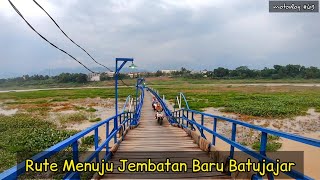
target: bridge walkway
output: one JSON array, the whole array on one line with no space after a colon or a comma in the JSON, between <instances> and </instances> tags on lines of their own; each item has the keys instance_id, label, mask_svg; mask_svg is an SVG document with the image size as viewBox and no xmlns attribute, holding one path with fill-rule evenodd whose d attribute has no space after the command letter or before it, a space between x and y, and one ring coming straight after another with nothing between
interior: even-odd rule
<instances>
[{"instance_id":1,"label":"bridge walkway","mask_svg":"<svg viewBox=\"0 0 320 180\"><path fill-rule=\"evenodd\" d=\"M124 157L121 156L128 152L133 154L129 157L129 162L146 162L147 157L145 156L139 161L139 156L141 156L142 152L147 154L150 153L151 159L157 162L157 159L163 159L162 154L168 154L168 152L173 152L173 158L170 158L170 162L188 162L188 168L191 168L189 160L193 158L197 158L205 161L210 162L209 156L199 148L197 144L193 143L193 141L186 133L186 132L179 128L171 126L169 122L165 119L162 126L158 124L154 116L154 112L151 105L152 99L152 95L146 92L142 109L140 123L138 127L129 131L124 140L120 145L119 148L111 160L117 166L122 164L118 160ZM180 173L179 178L186 179L186 178L199 179L229 179L231 177L216 171L208 173L198 173L196 174L187 172L189 173ZM124 179L120 175L124 173L113 173L111 174L107 174L100 179ZM136 177L134 174L130 175L130 179L134 179L138 178L144 179L151 178L150 174L146 173L140 173ZM164 179L170 179L175 174L165 173L161 173L161 177ZM190 157L191 152L197 155L197 157ZM133 152L138 155L134 157ZM131 160L133 156L135 160Z\"/></svg>"}]
</instances>

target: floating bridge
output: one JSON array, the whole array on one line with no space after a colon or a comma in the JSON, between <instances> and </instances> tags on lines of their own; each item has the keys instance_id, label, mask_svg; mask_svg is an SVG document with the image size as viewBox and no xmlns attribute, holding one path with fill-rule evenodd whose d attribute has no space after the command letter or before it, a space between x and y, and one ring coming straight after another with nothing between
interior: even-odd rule
<instances>
[{"instance_id":1,"label":"floating bridge","mask_svg":"<svg viewBox=\"0 0 320 180\"><path fill-rule=\"evenodd\" d=\"M296 135L261 127L237 120L196 111L189 108L187 101L184 95L180 92L180 99L177 97L180 107L179 109L171 112L165 99L159 95L157 91L151 88L138 85L139 93L133 112L127 111L123 108L123 112L98 123L53 146L31 158L35 162L41 162L68 148L71 149L73 162L99 162L103 159L107 162L112 162L122 158L129 152L138 153L129 157L139 159L139 152L150 152L150 158L156 159L164 157L166 153L173 153L175 159L179 161L183 161L189 158L199 158L204 161L211 162L218 161L228 164L228 161L235 158L235 153L242 152L252 159L261 162L264 160L268 162L275 162L275 160L267 156L266 147L267 147L268 135L273 135L288 139L319 148L320 144L319 140L303 137ZM224 171L224 172L213 171L209 173L183 173L178 175L175 173L163 173L156 177L144 172L136 173L131 173L130 179L138 178L142 179L153 178L171 179L174 176L184 179L190 178L203 179L275 179L275 177L270 173L263 177L257 173L252 172L240 173ZM260 143L260 151L255 151L237 142L236 135L238 126L242 126L257 131L261 132ZM25 174L26 162L21 163L7 170L0 174L0 179L16 179ZM162 126L160 126L155 119L154 112L151 106L152 96L156 97L162 106L166 117ZM86 157L82 157L79 150L80 146L80 140L89 135L94 135L94 144L92 150ZM224 121L229 122L232 126L231 138L217 132L218 121ZM107 173L99 176L96 172L91 178L98 179L123 179L120 173ZM284 174L294 179L314 179L298 171L294 170ZM86 179L80 172L65 172L63 179ZM216 143L218 139L229 145L229 148L227 152L221 150ZM185 104L185 108L181 108L181 97L183 97ZM209 128L204 121L209 119L212 123ZM197 157L192 157L186 152L192 152Z\"/></svg>"}]
</instances>

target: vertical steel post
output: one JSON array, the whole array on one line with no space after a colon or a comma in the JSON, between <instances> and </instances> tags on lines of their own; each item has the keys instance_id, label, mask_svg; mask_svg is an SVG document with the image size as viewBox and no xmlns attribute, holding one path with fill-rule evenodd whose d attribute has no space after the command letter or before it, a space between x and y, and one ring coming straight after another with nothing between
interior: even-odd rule
<instances>
[{"instance_id":1,"label":"vertical steel post","mask_svg":"<svg viewBox=\"0 0 320 180\"><path fill-rule=\"evenodd\" d=\"M194 116L194 112L192 112L191 115L191 120L194 121L195 121ZM193 131L194 127L194 124L190 123L191 128Z\"/></svg>"},{"instance_id":2,"label":"vertical steel post","mask_svg":"<svg viewBox=\"0 0 320 180\"><path fill-rule=\"evenodd\" d=\"M189 112L187 109L186 113L187 111L187 116L186 116L189 121ZM188 123L186 125L188 129L189 127L189 122L190 121L185 122Z\"/></svg>"},{"instance_id":3,"label":"vertical steel post","mask_svg":"<svg viewBox=\"0 0 320 180\"><path fill-rule=\"evenodd\" d=\"M115 75L115 109L116 113L115 116L116 114L114 121L114 130L117 130L118 126L118 120L117 122L118 114L118 60L116 59ZM115 136L115 144L117 140Z\"/></svg>"},{"instance_id":4,"label":"vertical steel post","mask_svg":"<svg viewBox=\"0 0 320 180\"><path fill-rule=\"evenodd\" d=\"M137 122L137 114L138 106L137 108L138 102L137 103L138 99L138 80L140 79L137 79L136 86L136 91L135 106L135 111L134 118L134 122ZM135 124L136 126L136 123Z\"/></svg>"},{"instance_id":5,"label":"vertical steel post","mask_svg":"<svg viewBox=\"0 0 320 180\"><path fill-rule=\"evenodd\" d=\"M201 130L201 136L204 138L205 137L203 132L203 128L202 128L204 125L204 116L205 115L201 114L201 127L202 125Z\"/></svg>"},{"instance_id":6,"label":"vertical steel post","mask_svg":"<svg viewBox=\"0 0 320 180\"><path fill-rule=\"evenodd\" d=\"M98 128L99 127L95 128L94 133L94 142L95 150L97 150L99 145L99 139L98 132ZM96 156L96 162L99 162L99 152Z\"/></svg>"},{"instance_id":7,"label":"vertical steel post","mask_svg":"<svg viewBox=\"0 0 320 180\"><path fill-rule=\"evenodd\" d=\"M213 125L213 130L216 134L217 124L217 118L214 118ZM216 143L216 137L213 133L212 142L212 144L215 145Z\"/></svg>"},{"instance_id":8,"label":"vertical steel post","mask_svg":"<svg viewBox=\"0 0 320 180\"><path fill-rule=\"evenodd\" d=\"M180 92L180 101L179 108L180 110L182 106L181 107L182 103L182 97L181 96L182 96Z\"/></svg>"},{"instance_id":9,"label":"vertical steel post","mask_svg":"<svg viewBox=\"0 0 320 180\"><path fill-rule=\"evenodd\" d=\"M236 140L236 123L232 123L232 131L231 140L234 141ZM230 159L233 159L234 155L234 146L231 145L230 150Z\"/></svg>"},{"instance_id":10,"label":"vertical steel post","mask_svg":"<svg viewBox=\"0 0 320 180\"><path fill-rule=\"evenodd\" d=\"M183 119L185 115L184 114L184 108L182 111L182 119L181 117L182 123L180 124L184 125L184 119Z\"/></svg>"},{"instance_id":11,"label":"vertical steel post","mask_svg":"<svg viewBox=\"0 0 320 180\"><path fill-rule=\"evenodd\" d=\"M109 122L110 122L109 120L106 124L106 138L108 138L109 134ZM109 148L109 141L106 145L106 152L108 152ZM106 153L106 155L107 155L107 154Z\"/></svg>"},{"instance_id":12,"label":"vertical steel post","mask_svg":"<svg viewBox=\"0 0 320 180\"><path fill-rule=\"evenodd\" d=\"M76 141L72 143L73 158L74 163L77 164L79 162L79 158L78 145L78 141ZM80 175L78 171L77 173L76 171L75 176L74 178L76 179L80 179Z\"/></svg>"},{"instance_id":13,"label":"vertical steel post","mask_svg":"<svg viewBox=\"0 0 320 180\"><path fill-rule=\"evenodd\" d=\"M267 136L269 135L265 132L262 132L261 136L260 147L260 154L264 156L266 156L267 140ZM268 173L267 175L269 180L273 180L274 178L272 173Z\"/></svg>"},{"instance_id":14,"label":"vertical steel post","mask_svg":"<svg viewBox=\"0 0 320 180\"><path fill-rule=\"evenodd\" d=\"M115 132L114 139L114 143L117 143L117 134ZM117 131L117 127L116 129L115 125L114 123L114 127L112 132ZM114 121L117 121L117 117L116 118L115 116Z\"/></svg>"},{"instance_id":15,"label":"vertical steel post","mask_svg":"<svg viewBox=\"0 0 320 180\"><path fill-rule=\"evenodd\" d=\"M267 133L263 132L262 132L261 136L260 149L260 154L261 154L265 156L266 155L266 151L267 139Z\"/></svg>"}]
</instances>

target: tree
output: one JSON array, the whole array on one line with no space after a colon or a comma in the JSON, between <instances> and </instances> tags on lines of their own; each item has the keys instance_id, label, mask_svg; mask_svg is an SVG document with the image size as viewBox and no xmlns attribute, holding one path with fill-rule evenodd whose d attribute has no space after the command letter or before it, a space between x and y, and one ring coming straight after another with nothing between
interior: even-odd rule
<instances>
[{"instance_id":1,"label":"tree","mask_svg":"<svg viewBox=\"0 0 320 180\"><path fill-rule=\"evenodd\" d=\"M220 78L229 76L229 69L228 69L221 67L216 68L218 69L214 69L213 73L215 76Z\"/></svg>"},{"instance_id":2,"label":"tree","mask_svg":"<svg viewBox=\"0 0 320 180\"><path fill-rule=\"evenodd\" d=\"M78 73L80 74L75 74L75 79L72 79L76 81L74 82L81 83L86 83L87 81L87 75L86 74Z\"/></svg>"},{"instance_id":3,"label":"tree","mask_svg":"<svg viewBox=\"0 0 320 180\"><path fill-rule=\"evenodd\" d=\"M273 74L275 74L275 70L274 69L270 69L266 67L262 70L261 71L260 73L261 77L268 78L272 77Z\"/></svg>"},{"instance_id":4,"label":"tree","mask_svg":"<svg viewBox=\"0 0 320 180\"><path fill-rule=\"evenodd\" d=\"M163 74L159 69L155 74L156 77L159 77L163 75Z\"/></svg>"}]
</instances>

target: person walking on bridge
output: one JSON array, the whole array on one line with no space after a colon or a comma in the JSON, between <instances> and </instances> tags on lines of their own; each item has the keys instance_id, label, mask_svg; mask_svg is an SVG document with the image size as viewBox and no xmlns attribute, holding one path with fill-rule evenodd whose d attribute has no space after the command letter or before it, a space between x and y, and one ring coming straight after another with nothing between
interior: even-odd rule
<instances>
[{"instance_id":1,"label":"person walking on bridge","mask_svg":"<svg viewBox=\"0 0 320 180\"><path fill-rule=\"evenodd\" d=\"M159 102L157 102L157 104L155 108L156 112L155 117L156 120L157 118L157 113L162 113L163 112L163 108L161 106Z\"/></svg>"},{"instance_id":2,"label":"person walking on bridge","mask_svg":"<svg viewBox=\"0 0 320 180\"><path fill-rule=\"evenodd\" d=\"M155 97L153 95L152 102L152 106L153 110L156 110L157 103L158 103Z\"/></svg>"}]
</instances>

